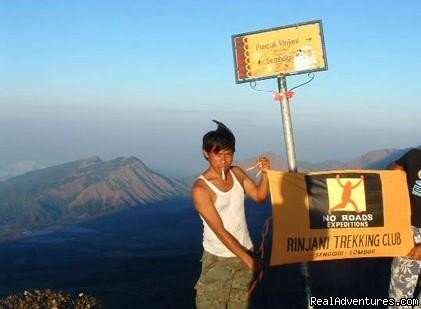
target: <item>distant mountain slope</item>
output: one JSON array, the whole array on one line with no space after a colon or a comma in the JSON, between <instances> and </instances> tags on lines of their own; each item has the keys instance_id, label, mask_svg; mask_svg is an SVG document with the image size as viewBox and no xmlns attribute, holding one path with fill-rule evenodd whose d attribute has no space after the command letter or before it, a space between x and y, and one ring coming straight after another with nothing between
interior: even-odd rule
<instances>
[{"instance_id":1,"label":"distant mountain slope","mask_svg":"<svg viewBox=\"0 0 421 309\"><path fill-rule=\"evenodd\" d=\"M344 164L344 163L340 161L330 160L331 161L316 162L316 163L304 161L297 161L297 168L299 172L306 172L318 170L322 170L335 169ZM272 152L267 152L262 154L270 159L271 163L271 168L274 170L284 171L288 171L288 163L287 158L276 153ZM241 160L235 164L245 169L254 165L256 161L257 157L256 158ZM255 170L248 173L252 175L256 174L256 170Z\"/></svg>"},{"instance_id":2,"label":"distant mountain slope","mask_svg":"<svg viewBox=\"0 0 421 309\"><path fill-rule=\"evenodd\" d=\"M345 163L341 161L335 160L329 160L325 161L319 162L314 163L303 161L298 162L299 167L299 171L306 171L329 170L333 170L338 168L344 165Z\"/></svg>"},{"instance_id":3,"label":"distant mountain slope","mask_svg":"<svg viewBox=\"0 0 421 309\"><path fill-rule=\"evenodd\" d=\"M348 162L341 167L343 169L383 169L387 167L390 163L398 158L405 150L391 149L382 149L378 150L370 151L365 154L354 159Z\"/></svg>"},{"instance_id":4,"label":"distant mountain slope","mask_svg":"<svg viewBox=\"0 0 421 309\"><path fill-rule=\"evenodd\" d=\"M127 158L123 157L108 161L102 161L98 156L86 159L72 162L35 171L0 182L0 236L9 234L23 228L28 229L56 224L73 222L135 206L159 201L186 194L188 189L184 184L176 180L165 177L151 170L137 158L133 157Z\"/></svg>"},{"instance_id":5,"label":"distant mountain slope","mask_svg":"<svg viewBox=\"0 0 421 309\"><path fill-rule=\"evenodd\" d=\"M261 154L261 156L265 156L268 157L271 163L271 168L277 170L285 170L285 172L288 168L288 164L286 158L274 152L266 152ZM240 166L244 169L246 169L255 165L258 158L258 156L255 157L246 159L233 163L236 165ZM254 171L252 171L252 175Z\"/></svg>"},{"instance_id":6,"label":"distant mountain slope","mask_svg":"<svg viewBox=\"0 0 421 309\"><path fill-rule=\"evenodd\" d=\"M343 162L334 160L327 161L319 162L314 163L305 161L297 161L297 167L299 172L307 172L317 170L325 170L334 169L344 164ZM261 155L266 156L271 160L271 168L275 170L288 171L288 163L287 158L276 153L272 152L266 152ZM236 163L240 166L245 169L255 164L257 157L255 158L242 160ZM253 171L249 174L253 175Z\"/></svg>"},{"instance_id":7,"label":"distant mountain slope","mask_svg":"<svg viewBox=\"0 0 421 309\"><path fill-rule=\"evenodd\" d=\"M410 148L405 148L403 149L382 149L370 151L347 162L331 160L320 162L314 162L298 161L297 163L298 171L303 172L330 170L341 169L339 170L348 169L385 169L390 164L404 154ZM288 171L288 166L287 159L280 155L272 152L264 153L264 155L268 156L271 161L271 167L275 170ZM236 163L243 168L246 168L254 165L256 158L251 159L246 159ZM249 174L253 175L253 171ZM417 147L421 149L421 146Z\"/></svg>"}]
</instances>

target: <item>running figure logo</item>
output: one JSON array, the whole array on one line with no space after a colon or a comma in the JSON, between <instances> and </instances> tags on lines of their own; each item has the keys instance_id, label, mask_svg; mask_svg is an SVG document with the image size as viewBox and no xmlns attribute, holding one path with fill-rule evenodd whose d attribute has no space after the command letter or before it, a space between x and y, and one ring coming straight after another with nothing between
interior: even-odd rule
<instances>
[{"instance_id":1,"label":"running figure logo","mask_svg":"<svg viewBox=\"0 0 421 309\"><path fill-rule=\"evenodd\" d=\"M384 226L383 207L383 198L382 185L380 174L374 172L364 173L355 171L329 172L305 176L306 188L308 198L310 229L349 228L353 228L380 227Z\"/></svg>"},{"instance_id":2,"label":"running figure logo","mask_svg":"<svg viewBox=\"0 0 421 309\"><path fill-rule=\"evenodd\" d=\"M329 199L329 206L328 213L332 215L332 212L341 211L354 211L357 213L361 213L362 211L366 211L366 206L364 184L364 176L361 175L360 178L340 178L340 175L336 175L336 179L330 178L326 179Z\"/></svg>"}]
</instances>

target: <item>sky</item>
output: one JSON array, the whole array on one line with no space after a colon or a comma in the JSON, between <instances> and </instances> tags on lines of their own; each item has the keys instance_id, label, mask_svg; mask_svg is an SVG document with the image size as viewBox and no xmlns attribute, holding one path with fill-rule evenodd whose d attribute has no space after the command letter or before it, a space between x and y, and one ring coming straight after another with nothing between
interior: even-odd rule
<instances>
[{"instance_id":1,"label":"sky","mask_svg":"<svg viewBox=\"0 0 421 309\"><path fill-rule=\"evenodd\" d=\"M237 160L248 159L270 150L286 157L280 106L269 92L252 90L248 83L236 84L235 79L231 35L316 20L322 20L328 70L316 72L313 82L299 88L290 103L291 116L297 160L315 162L334 159L346 161L374 149L411 147L421 145L420 128L421 111L418 76L421 70L419 30L421 26L421 1L415 0L398 2L389 0L377 1L290 0L280 1L214 1L44 0L0 0L0 169L23 162L49 166L96 155L106 160L122 156L136 156L153 169L171 175L199 173L206 165L201 154L201 139L204 133L215 128L212 119L220 120L232 129L237 138ZM277 91L276 78L257 82L257 89ZM307 81L307 74L287 77L288 88Z\"/></svg>"}]
</instances>

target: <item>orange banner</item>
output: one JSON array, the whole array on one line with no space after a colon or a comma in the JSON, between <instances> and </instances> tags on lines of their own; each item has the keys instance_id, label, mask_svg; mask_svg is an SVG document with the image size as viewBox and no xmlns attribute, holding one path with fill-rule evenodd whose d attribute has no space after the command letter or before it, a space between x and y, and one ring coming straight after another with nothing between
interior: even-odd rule
<instances>
[{"instance_id":1,"label":"orange banner","mask_svg":"<svg viewBox=\"0 0 421 309\"><path fill-rule=\"evenodd\" d=\"M268 171L271 193L273 217L273 237L272 244L271 265L276 265L300 262L337 259L369 257L404 256L409 252L413 245L413 238L410 226L410 210L409 197L405 173L401 171L367 170L342 170L311 173L289 173L274 171Z\"/></svg>"}]
</instances>

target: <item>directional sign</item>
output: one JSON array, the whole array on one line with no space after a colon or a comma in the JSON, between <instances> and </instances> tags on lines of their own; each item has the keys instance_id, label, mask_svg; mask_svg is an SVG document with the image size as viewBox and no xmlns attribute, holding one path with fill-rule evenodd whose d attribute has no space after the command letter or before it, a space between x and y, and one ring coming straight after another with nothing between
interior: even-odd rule
<instances>
[{"instance_id":1,"label":"directional sign","mask_svg":"<svg viewBox=\"0 0 421 309\"><path fill-rule=\"evenodd\" d=\"M327 62L321 21L313 21L309 22L245 33L232 36L232 40L234 57L236 82L240 83L269 78L277 77L281 75L290 75L313 72L323 70L327 70Z\"/></svg>"}]
</instances>

